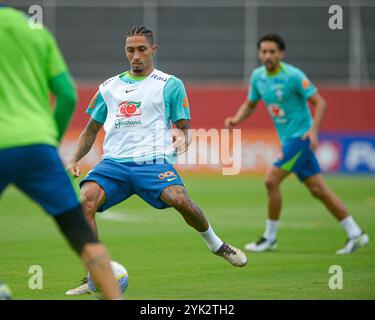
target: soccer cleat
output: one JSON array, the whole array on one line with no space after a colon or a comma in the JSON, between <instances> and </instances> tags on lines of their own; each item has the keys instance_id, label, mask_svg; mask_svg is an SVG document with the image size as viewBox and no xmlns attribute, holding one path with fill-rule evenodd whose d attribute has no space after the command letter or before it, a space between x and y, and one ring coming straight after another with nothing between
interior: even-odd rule
<instances>
[{"instance_id":1,"label":"soccer cleat","mask_svg":"<svg viewBox=\"0 0 375 320\"><path fill-rule=\"evenodd\" d=\"M72 289L69 290L64 293L67 295L77 295L88 294L92 293L89 288L88 284L88 280L87 277L85 277L81 280L81 284L79 287Z\"/></svg>"},{"instance_id":2,"label":"soccer cleat","mask_svg":"<svg viewBox=\"0 0 375 320\"><path fill-rule=\"evenodd\" d=\"M369 237L366 233L362 232L359 236L354 238L348 239L345 245L342 249L336 251L336 254L348 254L352 253L358 249L366 245L369 241Z\"/></svg>"},{"instance_id":3,"label":"soccer cleat","mask_svg":"<svg viewBox=\"0 0 375 320\"><path fill-rule=\"evenodd\" d=\"M226 243L223 243L219 249L215 252L213 253L215 254L222 257L228 261L234 266L241 267L245 266L247 263L247 258L245 254L239 249L236 248Z\"/></svg>"},{"instance_id":4,"label":"soccer cleat","mask_svg":"<svg viewBox=\"0 0 375 320\"><path fill-rule=\"evenodd\" d=\"M277 246L277 242L276 240L270 241L263 237L262 237L256 242L249 243L244 246L245 250L251 251L254 252L261 252L275 250Z\"/></svg>"}]
</instances>

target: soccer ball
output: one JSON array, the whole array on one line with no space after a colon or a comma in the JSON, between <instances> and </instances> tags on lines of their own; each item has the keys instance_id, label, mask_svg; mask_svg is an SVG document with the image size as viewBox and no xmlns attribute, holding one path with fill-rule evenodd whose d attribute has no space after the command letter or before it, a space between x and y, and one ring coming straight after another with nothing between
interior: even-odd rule
<instances>
[{"instance_id":1,"label":"soccer ball","mask_svg":"<svg viewBox=\"0 0 375 320\"><path fill-rule=\"evenodd\" d=\"M121 292L121 294L125 292L128 286L128 273L125 267L117 262L113 261L111 261L111 266L118 285ZM90 274L89 272L87 276L88 281L88 285L91 292L97 294L98 299L99 298L103 298L101 294L100 289L98 289L94 283Z\"/></svg>"},{"instance_id":2,"label":"soccer ball","mask_svg":"<svg viewBox=\"0 0 375 320\"><path fill-rule=\"evenodd\" d=\"M0 282L0 300L11 300L12 298L12 293L9 287L9 286L4 283Z\"/></svg>"}]
</instances>

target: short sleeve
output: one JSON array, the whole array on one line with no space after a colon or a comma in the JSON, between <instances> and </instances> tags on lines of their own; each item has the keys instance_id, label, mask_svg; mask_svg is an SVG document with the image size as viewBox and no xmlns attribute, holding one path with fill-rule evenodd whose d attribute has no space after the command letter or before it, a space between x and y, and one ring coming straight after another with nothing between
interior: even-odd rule
<instances>
[{"instance_id":1,"label":"short sleeve","mask_svg":"<svg viewBox=\"0 0 375 320\"><path fill-rule=\"evenodd\" d=\"M298 93L307 100L308 99L316 93L317 93L317 89L302 71L298 70L295 75L296 84Z\"/></svg>"},{"instance_id":2,"label":"short sleeve","mask_svg":"<svg viewBox=\"0 0 375 320\"><path fill-rule=\"evenodd\" d=\"M107 116L107 106L99 90L95 95L92 99L86 111L86 113L90 115L94 120L100 123L104 124L106 120Z\"/></svg>"},{"instance_id":3,"label":"short sleeve","mask_svg":"<svg viewBox=\"0 0 375 320\"><path fill-rule=\"evenodd\" d=\"M183 82L179 79L173 76L168 80L165 86L163 94L166 108L169 109L169 113L167 109L167 111L171 116L173 123L177 122L178 120L185 119L190 120L190 112L189 103L186 91Z\"/></svg>"},{"instance_id":4,"label":"short sleeve","mask_svg":"<svg viewBox=\"0 0 375 320\"><path fill-rule=\"evenodd\" d=\"M256 73L254 72L253 72L250 78L249 84L248 95L248 101L255 102L259 101L261 98L257 85L256 77Z\"/></svg>"},{"instance_id":5,"label":"short sleeve","mask_svg":"<svg viewBox=\"0 0 375 320\"><path fill-rule=\"evenodd\" d=\"M44 29L45 31L48 51L48 55L47 68L48 77L51 78L55 77L62 73L67 71L67 66L63 56L55 39L53 35L46 29Z\"/></svg>"}]
</instances>

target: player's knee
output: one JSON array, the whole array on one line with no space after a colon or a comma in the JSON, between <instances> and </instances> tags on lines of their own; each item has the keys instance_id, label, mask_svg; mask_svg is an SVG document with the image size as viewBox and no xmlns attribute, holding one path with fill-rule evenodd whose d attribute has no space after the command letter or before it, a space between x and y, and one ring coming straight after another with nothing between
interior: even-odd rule
<instances>
[{"instance_id":1,"label":"player's knee","mask_svg":"<svg viewBox=\"0 0 375 320\"><path fill-rule=\"evenodd\" d=\"M316 198L321 199L323 199L325 195L325 191L323 187L322 186L317 184L317 185L310 186L310 188L309 188L312 195L313 196Z\"/></svg>"},{"instance_id":2,"label":"player's knee","mask_svg":"<svg viewBox=\"0 0 375 320\"><path fill-rule=\"evenodd\" d=\"M165 190L167 191L169 190L174 192L164 192L163 193L162 198L164 202L173 207L179 211L184 210L182 211L187 211L193 206L192 202L186 192L183 188L174 188L170 188Z\"/></svg>"},{"instance_id":3,"label":"player's knee","mask_svg":"<svg viewBox=\"0 0 375 320\"><path fill-rule=\"evenodd\" d=\"M277 189L279 186L279 184L277 180L271 177L267 177L264 182L265 185L268 191L271 191Z\"/></svg>"},{"instance_id":4,"label":"player's knee","mask_svg":"<svg viewBox=\"0 0 375 320\"><path fill-rule=\"evenodd\" d=\"M173 199L173 207L181 213L183 213L183 214L192 212L195 210L195 206L193 202L187 197L183 195L179 196L177 196L177 197Z\"/></svg>"},{"instance_id":5,"label":"player's knee","mask_svg":"<svg viewBox=\"0 0 375 320\"><path fill-rule=\"evenodd\" d=\"M190 207L190 203L191 201L187 198L183 196L177 196L173 201L173 206L177 209L181 210L182 209L188 209L186 208Z\"/></svg>"},{"instance_id":6,"label":"player's knee","mask_svg":"<svg viewBox=\"0 0 375 320\"><path fill-rule=\"evenodd\" d=\"M96 212L96 206L95 201L86 201L82 203L82 204L84 211L85 217L88 219L90 219L94 217Z\"/></svg>"},{"instance_id":7,"label":"player's knee","mask_svg":"<svg viewBox=\"0 0 375 320\"><path fill-rule=\"evenodd\" d=\"M84 210L84 215L85 213L86 218L92 218L95 214L97 209L96 206L97 206L95 198L87 190L82 192L81 191L81 196L82 206Z\"/></svg>"}]
</instances>

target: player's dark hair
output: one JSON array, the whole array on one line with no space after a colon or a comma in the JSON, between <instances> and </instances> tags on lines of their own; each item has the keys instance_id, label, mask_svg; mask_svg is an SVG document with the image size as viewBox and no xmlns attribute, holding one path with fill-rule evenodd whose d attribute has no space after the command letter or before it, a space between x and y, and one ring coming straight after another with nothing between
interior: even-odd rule
<instances>
[{"instance_id":1,"label":"player's dark hair","mask_svg":"<svg viewBox=\"0 0 375 320\"><path fill-rule=\"evenodd\" d=\"M285 41L282 38L282 37L277 34L266 34L259 39L257 44L258 48L259 49L260 49L261 43L265 41L271 41L276 43L278 47L281 51L285 51L286 47Z\"/></svg>"},{"instance_id":2,"label":"player's dark hair","mask_svg":"<svg viewBox=\"0 0 375 320\"><path fill-rule=\"evenodd\" d=\"M125 38L125 42L127 38L133 36L144 36L149 42L152 46L154 43L153 32L145 27L146 26L132 26L126 34Z\"/></svg>"}]
</instances>

